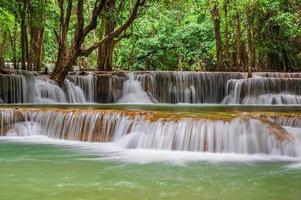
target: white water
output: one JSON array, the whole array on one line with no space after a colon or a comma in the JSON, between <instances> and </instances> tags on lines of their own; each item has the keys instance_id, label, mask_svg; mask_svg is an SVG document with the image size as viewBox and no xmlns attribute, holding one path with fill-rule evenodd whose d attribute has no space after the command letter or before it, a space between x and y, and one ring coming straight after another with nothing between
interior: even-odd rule
<instances>
[{"instance_id":1,"label":"white water","mask_svg":"<svg viewBox=\"0 0 301 200\"><path fill-rule=\"evenodd\" d=\"M12 75L4 75L0 74L0 99L5 103L19 103L23 102L25 103L32 102L34 97L34 90L31 89L34 88L34 75L29 72L20 71L16 71L16 74Z\"/></svg>"},{"instance_id":2,"label":"white water","mask_svg":"<svg viewBox=\"0 0 301 200\"><path fill-rule=\"evenodd\" d=\"M85 97L83 92L79 86L77 86L73 83L67 79L64 81L64 85L65 91L59 86L54 82L51 80L47 79L45 80L36 80L36 92L37 96L35 100L36 103L86 103Z\"/></svg>"},{"instance_id":3,"label":"white water","mask_svg":"<svg viewBox=\"0 0 301 200\"><path fill-rule=\"evenodd\" d=\"M236 104L301 104L301 73L255 73L253 79L246 79L246 73L200 72L141 72L113 74L98 74L86 73L82 74L68 75L63 87L61 88L44 76L35 76L30 72L19 71L11 75L4 75L0 74L0 101L4 103L92 103L96 102L103 103L158 103L213 103ZM125 81L125 76L130 77Z\"/></svg>"},{"instance_id":4,"label":"white water","mask_svg":"<svg viewBox=\"0 0 301 200\"><path fill-rule=\"evenodd\" d=\"M228 80L233 79L241 79L245 77L245 73L225 73L221 72L217 73L213 72L191 72L161 71L153 71L155 72L139 73L136 74L137 78L141 83L145 90L150 92L158 102L163 103L221 103L221 102L225 96L225 87Z\"/></svg>"},{"instance_id":5,"label":"white water","mask_svg":"<svg viewBox=\"0 0 301 200\"><path fill-rule=\"evenodd\" d=\"M59 103L57 102L63 103L67 103L67 99L65 94L63 91L57 84L50 80L36 80L36 92L37 94L36 103Z\"/></svg>"},{"instance_id":6,"label":"white water","mask_svg":"<svg viewBox=\"0 0 301 200\"><path fill-rule=\"evenodd\" d=\"M67 79L65 80L62 88L56 84L56 83L44 76L34 77L33 73L25 71L17 71L16 74L6 75L0 74L0 96L1 102L6 103L86 103L87 101L83 89L79 86L83 86L79 81L77 86L76 84ZM86 94L87 95L89 102L93 102L92 91L94 90L91 86L87 89L92 92Z\"/></svg>"},{"instance_id":7,"label":"white water","mask_svg":"<svg viewBox=\"0 0 301 200\"><path fill-rule=\"evenodd\" d=\"M228 80L226 91L227 95L224 99L222 103L227 104L301 104L301 78L269 78L256 76L250 79L232 80Z\"/></svg>"},{"instance_id":8,"label":"white water","mask_svg":"<svg viewBox=\"0 0 301 200\"><path fill-rule=\"evenodd\" d=\"M301 157L301 128L296 128L292 129L279 127L271 121L266 123L257 119L249 118L235 118L230 121L185 118L176 120L165 120L161 119L151 120L145 115L112 111L56 111L54 110L44 111L30 110L23 111L5 110L0 112L0 126L10 128L2 130L1 135L6 136L43 135L51 138L95 142L112 142L120 148L133 149L151 149L162 150L203 152L218 153L255 154L263 154L277 156L284 156Z\"/></svg>"},{"instance_id":9,"label":"white water","mask_svg":"<svg viewBox=\"0 0 301 200\"><path fill-rule=\"evenodd\" d=\"M166 162L171 164L183 166L190 162L207 161L214 163L227 162L238 162L248 164L259 162L289 162L287 167L292 168L301 168L301 157L275 156L260 154L255 154L251 155L230 153L222 153L194 152L180 151L158 150L136 149L125 149L120 147L113 143L94 143L77 141L59 140L37 135L37 136L18 137L12 136L0 137L0 141L17 143L15 142L34 144L43 144L59 146L66 148L72 148L72 151L77 151L82 154L93 155L94 158L83 159L83 161L88 160L108 160L120 162L143 164L161 162Z\"/></svg>"},{"instance_id":10,"label":"white water","mask_svg":"<svg viewBox=\"0 0 301 200\"><path fill-rule=\"evenodd\" d=\"M123 85L123 89L121 98L116 102L119 103L138 103L149 104L153 103L151 99L146 92L142 89L141 84L138 80L135 80L134 75L135 74L129 74L129 76L128 80L125 81Z\"/></svg>"},{"instance_id":11,"label":"white water","mask_svg":"<svg viewBox=\"0 0 301 200\"><path fill-rule=\"evenodd\" d=\"M95 81L95 77L91 74L87 74L89 75L68 75L67 78L69 80L72 82L81 89L87 102L92 103L95 101L95 86L96 82Z\"/></svg>"}]
</instances>

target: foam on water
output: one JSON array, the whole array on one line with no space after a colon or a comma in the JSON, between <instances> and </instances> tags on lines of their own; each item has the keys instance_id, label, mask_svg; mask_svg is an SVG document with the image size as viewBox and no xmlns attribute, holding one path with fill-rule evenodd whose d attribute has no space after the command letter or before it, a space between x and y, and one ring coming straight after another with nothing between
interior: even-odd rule
<instances>
[{"instance_id":1,"label":"foam on water","mask_svg":"<svg viewBox=\"0 0 301 200\"><path fill-rule=\"evenodd\" d=\"M252 117L245 114L239 117L235 117L230 120L212 120L205 118L195 118L187 117L176 119L165 119L150 112L143 113L135 112L126 112L94 110L59 110L55 109L41 110L33 110L29 109L21 110L15 110L7 109L0 112L0 124L2 128L0 134L3 136L11 135L10 131L16 133L15 135L22 136L22 129L28 135L29 133L47 136L51 138L95 142L113 142L121 148L134 149L148 149L182 151L209 152L214 153L260 154L297 157L301 157L301 141L300 137L301 133L301 128L289 129L284 129L278 125L271 119L263 117L257 118ZM37 124L38 128L33 129L27 126L29 122L34 125Z\"/></svg>"},{"instance_id":2,"label":"foam on water","mask_svg":"<svg viewBox=\"0 0 301 200\"><path fill-rule=\"evenodd\" d=\"M198 162L203 161L215 163L236 162L248 164L260 162L288 162L288 167L295 168L301 167L301 158L296 157L278 156L274 156L259 154L250 155L246 154L222 153L211 153L189 152L178 151L160 150L132 149L125 149L120 147L113 143L94 143L77 141L73 141L52 139L45 136L40 136L36 135L36 136L19 137L15 136L0 137L0 141L8 143L17 143L40 144L52 145L62 147L67 149L71 148L82 154L93 155L93 158L86 158L89 160L97 160L101 161L104 160L128 163L144 164L153 163L166 163L183 166L191 162Z\"/></svg>"},{"instance_id":3,"label":"foam on water","mask_svg":"<svg viewBox=\"0 0 301 200\"><path fill-rule=\"evenodd\" d=\"M129 74L129 79L125 81L123 85L123 89L121 98L116 102L119 103L138 103L149 104L153 103L151 99L146 92L142 89L141 84L137 79L136 81L133 74Z\"/></svg>"}]
</instances>

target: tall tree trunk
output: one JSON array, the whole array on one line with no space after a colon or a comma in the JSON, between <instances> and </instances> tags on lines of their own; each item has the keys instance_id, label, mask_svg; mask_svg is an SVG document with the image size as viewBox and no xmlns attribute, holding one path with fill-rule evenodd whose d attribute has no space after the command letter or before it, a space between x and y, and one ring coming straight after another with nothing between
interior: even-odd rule
<instances>
[{"instance_id":1,"label":"tall tree trunk","mask_svg":"<svg viewBox=\"0 0 301 200\"><path fill-rule=\"evenodd\" d=\"M91 6L91 0L87 0L87 4L88 8L89 19L92 20L93 16ZM96 31L94 30L92 30L93 40L94 43L97 43L98 39L97 41ZM93 51L93 54L97 55L96 56L97 59L98 57L98 51ZM101 35L103 35L102 33Z\"/></svg>"},{"instance_id":2,"label":"tall tree trunk","mask_svg":"<svg viewBox=\"0 0 301 200\"><path fill-rule=\"evenodd\" d=\"M98 50L97 67L99 70L104 71L111 71L113 68L113 56L115 41L114 43L114 38L112 38L101 45ZM113 16L112 18L112 11L114 14L115 8L115 0L108 0L105 7L105 12L107 15L104 19L104 37L108 36L110 33L114 32L115 26L115 21Z\"/></svg>"},{"instance_id":3,"label":"tall tree trunk","mask_svg":"<svg viewBox=\"0 0 301 200\"><path fill-rule=\"evenodd\" d=\"M29 20L30 40L30 45L29 58L32 70L40 71L41 67L42 60L42 56L44 37L45 18L44 7L47 1L43 0L40 0L38 6L36 5L31 4L31 0L28 0L28 12ZM39 20L36 19L38 18Z\"/></svg>"},{"instance_id":4,"label":"tall tree trunk","mask_svg":"<svg viewBox=\"0 0 301 200\"><path fill-rule=\"evenodd\" d=\"M19 8L20 10L20 25L21 33L20 37L21 51L21 68L22 70L26 70L27 69L26 65L27 61L27 39L26 22L26 15L27 5L26 0L23 0L22 3Z\"/></svg>"},{"instance_id":5,"label":"tall tree trunk","mask_svg":"<svg viewBox=\"0 0 301 200\"><path fill-rule=\"evenodd\" d=\"M210 9L211 7L213 8L211 10L211 15L213 22L214 26L214 30L216 46L216 51L217 65L217 69L220 71L224 71L224 65L222 52L221 30L220 32L220 18L218 4L216 1L213 6L214 7L212 7L211 2L211 0L208 0L209 5Z\"/></svg>"},{"instance_id":6,"label":"tall tree trunk","mask_svg":"<svg viewBox=\"0 0 301 200\"><path fill-rule=\"evenodd\" d=\"M241 71L242 70L241 65L241 33L240 16L238 12L237 11L236 18L236 63L237 67L236 65L238 71Z\"/></svg>"},{"instance_id":7,"label":"tall tree trunk","mask_svg":"<svg viewBox=\"0 0 301 200\"><path fill-rule=\"evenodd\" d=\"M17 42L17 23L15 19L13 34L12 40L12 44L13 56L14 69L19 69L19 64L17 64L17 44L16 46Z\"/></svg>"},{"instance_id":8,"label":"tall tree trunk","mask_svg":"<svg viewBox=\"0 0 301 200\"><path fill-rule=\"evenodd\" d=\"M252 73L255 67L255 56L254 41L253 18L250 6L248 9L247 17L247 21L248 27L247 26L248 32L248 66L248 78L252 77Z\"/></svg>"},{"instance_id":9,"label":"tall tree trunk","mask_svg":"<svg viewBox=\"0 0 301 200\"><path fill-rule=\"evenodd\" d=\"M13 63L14 69L17 69L17 62L16 47L16 26L17 26L15 21L15 24L14 29L12 34L10 31L9 35L10 43L12 51L13 57Z\"/></svg>"},{"instance_id":10,"label":"tall tree trunk","mask_svg":"<svg viewBox=\"0 0 301 200\"><path fill-rule=\"evenodd\" d=\"M30 57L31 57L32 65L34 66L34 70L39 71L41 70L42 60L43 45L44 37L44 27L39 27L31 26L30 29L30 40L31 38L30 44L31 48Z\"/></svg>"},{"instance_id":11,"label":"tall tree trunk","mask_svg":"<svg viewBox=\"0 0 301 200\"><path fill-rule=\"evenodd\" d=\"M225 17L225 33L224 31L225 37L225 63L226 71L227 71L233 66L230 66L231 61L230 63L231 57L230 52L229 35L229 28L228 11L228 7L229 1L227 0L225 0L223 6Z\"/></svg>"}]
</instances>

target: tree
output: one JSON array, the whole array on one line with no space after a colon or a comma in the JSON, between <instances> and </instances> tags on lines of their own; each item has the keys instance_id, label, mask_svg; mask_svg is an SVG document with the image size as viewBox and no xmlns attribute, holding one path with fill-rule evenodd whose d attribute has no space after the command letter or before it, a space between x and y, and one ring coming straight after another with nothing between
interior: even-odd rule
<instances>
[{"instance_id":1,"label":"tree","mask_svg":"<svg viewBox=\"0 0 301 200\"><path fill-rule=\"evenodd\" d=\"M105 8L107 0L96 0L94 4L93 15L85 27L84 18L83 14L84 0L78 0L76 7L76 12L77 18L75 27L76 27L72 41L68 48L67 43L67 37L69 29L71 14L72 16L73 0L58 0L60 11L60 28L58 33L56 33L57 37L58 45L58 52L57 59L54 70L50 78L61 84L62 84L68 72L72 67L76 61L77 57L83 56L87 57L96 49L105 43L117 37L125 31L133 22L137 17L141 7L145 4L146 0L136 0L129 17L123 24L108 35L103 38L98 42L85 49L81 48L83 43L88 34L94 30L97 26L97 21L100 15L104 13ZM66 2L66 9L64 6Z\"/></svg>"},{"instance_id":2,"label":"tree","mask_svg":"<svg viewBox=\"0 0 301 200\"><path fill-rule=\"evenodd\" d=\"M28 65L29 67L30 65L29 54L28 39L27 30L26 19L26 15L28 7L28 2L25 0L20 0L19 8L20 22L20 31L21 29L20 39L21 57L21 68L22 70L26 70Z\"/></svg>"},{"instance_id":3,"label":"tree","mask_svg":"<svg viewBox=\"0 0 301 200\"><path fill-rule=\"evenodd\" d=\"M42 53L44 41L45 22L46 4L46 0L30 0L28 1L29 17L29 21L30 43L30 63L33 65L29 67L39 72L41 70L42 60Z\"/></svg>"},{"instance_id":4,"label":"tree","mask_svg":"<svg viewBox=\"0 0 301 200\"><path fill-rule=\"evenodd\" d=\"M114 39L115 38L112 38L103 43L98 49L97 66L98 70L105 71L111 71L113 68L113 53L115 44ZM115 0L109 0L105 3L104 10L104 14L103 21L104 37L109 37L110 33L114 32L115 26L115 14L116 16L115 9L116 9Z\"/></svg>"},{"instance_id":5,"label":"tree","mask_svg":"<svg viewBox=\"0 0 301 200\"><path fill-rule=\"evenodd\" d=\"M242 70L241 53L241 30L240 13L238 8L237 8L238 6L236 5L236 12L235 16L236 20L235 18L236 24L236 67L238 71L241 71Z\"/></svg>"},{"instance_id":6,"label":"tree","mask_svg":"<svg viewBox=\"0 0 301 200\"><path fill-rule=\"evenodd\" d=\"M9 38L14 25L15 20L14 16L5 6L0 4L0 68L5 68L5 55L8 51L8 44ZM13 7L14 5L14 3L8 2L6 2L9 6L6 7Z\"/></svg>"},{"instance_id":7,"label":"tree","mask_svg":"<svg viewBox=\"0 0 301 200\"><path fill-rule=\"evenodd\" d=\"M212 6L212 4L211 0L208 0L209 7L211 8L211 15L214 27L215 40L216 44L216 53L217 65L217 69L220 71L224 71L224 65L223 56L222 43L220 26L220 22L219 7L218 1L215 1Z\"/></svg>"},{"instance_id":8,"label":"tree","mask_svg":"<svg viewBox=\"0 0 301 200\"><path fill-rule=\"evenodd\" d=\"M247 27L248 43L247 47L248 57L248 78L250 78L252 77L252 73L255 67L255 57L254 40L254 34L253 25L254 21L253 16L253 12L252 8L253 4L251 2L249 6L247 9Z\"/></svg>"}]
</instances>

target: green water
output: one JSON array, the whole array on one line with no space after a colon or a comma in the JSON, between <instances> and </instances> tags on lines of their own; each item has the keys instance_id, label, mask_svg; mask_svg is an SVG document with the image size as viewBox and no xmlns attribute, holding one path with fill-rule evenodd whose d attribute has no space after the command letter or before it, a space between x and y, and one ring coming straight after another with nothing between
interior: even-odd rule
<instances>
[{"instance_id":1,"label":"green water","mask_svg":"<svg viewBox=\"0 0 301 200\"><path fill-rule=\"evenodd\" d=\"M77 200L88 199L109 199L122 200L145 199L174 199L192 200L223 199L227 200L256 199L274 200L289 199L301 199L301 168L288 168L289 163L282 162L236 163L230 162L214 163L207 161L191 162L184 166L169 164L165 162L142 164L127 163L109 160L93 159L102 157L101 153L97 154L85 152L70 146L50 144L17 142L6 140L0 140L0 200L15 200L56 199L60 200L71 199Z\"/></svg>"}]
</instances>

